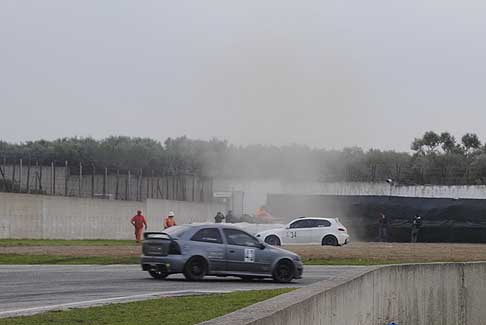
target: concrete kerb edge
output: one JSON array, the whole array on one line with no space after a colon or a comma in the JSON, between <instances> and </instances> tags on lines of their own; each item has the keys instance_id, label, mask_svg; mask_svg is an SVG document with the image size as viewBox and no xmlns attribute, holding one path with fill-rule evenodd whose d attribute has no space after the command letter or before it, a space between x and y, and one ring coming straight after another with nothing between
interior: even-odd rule
<instances>
[{"instance_id":1,"label":"concrete kerb edge","mask_svg":"<svg viewBox=\"0 0 486 325\"><path fill-rule=\"evenodd\" d=\"M320 295L363 277L368 274L373 273L379 270L387 268L406 268L421 265L457 265L462 268L468 265L486 263L482 261L476 261L472 262L445 262L423 263L394 264L377 266L368 268L362 272L338 283L334 282L330 285L329 280L324 280L296 290L270 299L244 308L229 314L204 322L199 325L205 325L250 324L263 324L265 320L273 316L278 313L283 312L290 307L302 303Z\"/></svg>"},{"instance_id":2,"label":"concrete kerb edge","mask_svg":"<svg viewBox=\"0 0 486 325\"><path fill-rule=\"evenodd\" d=\"M333 280L332 284L329 280L323 280L308 286L297 289L294 291L263 301L236 311L205 322L199 323L199 325L216 325L239 324L251 324L255 322L261 322L266 318L283 311L290 306L298 304L310 299L332 289L342 286L349 282L360 278L369 273L387 266L372 266L351 277L337 282Z\"/></svg>"}]
</instances>

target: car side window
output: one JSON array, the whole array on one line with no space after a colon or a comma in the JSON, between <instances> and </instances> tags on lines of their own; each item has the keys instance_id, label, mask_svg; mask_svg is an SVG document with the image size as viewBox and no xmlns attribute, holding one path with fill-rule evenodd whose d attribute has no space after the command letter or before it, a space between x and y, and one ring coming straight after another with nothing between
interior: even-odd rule
<instances>
[{"instance_id":1,"label":"car side window","mask_svg":"<svg viewBox=\"0 0 486 325\"><path fill-rule=\"evenodd\" d=\"M259 247L260 245L259 241L248 234L242 231L235 229L224 229L223 231L227 240L228 244L232 245L245 246L255 247Z\"/></svg>"},{"instance_id":2,"label":"car side window","mask_svg":"<svg viewBox=\"0 0 486 325\"><path fill-rule=\"evenodd\" d=\"M316 227L330 227L331 225L331 223L327 220L314 220L315 225L313 226Z\"/></svg>"},{"instance_id":3,"label":"car side window","mask_svg":"<svg viewBox=\"0 0 486 325\"><path fill-rule=\"evenodd\" d=\"M311 226L308 221L309 220L298 220L290 225L291 230L292 229L297 228L307 228L311 227Z\"/></svg>"},{"instance_id":4,"label":"car side window","mask_svg":"<svg viewBox=\"0 0 486 325\"><path fill-rule=\"evenodd\" d=\"M222 238L220 232L217 228L204 228L195 233L191 238L191 241L197 241L202 242L213 243L222 244Z\"/></svg>"}]
</instances>

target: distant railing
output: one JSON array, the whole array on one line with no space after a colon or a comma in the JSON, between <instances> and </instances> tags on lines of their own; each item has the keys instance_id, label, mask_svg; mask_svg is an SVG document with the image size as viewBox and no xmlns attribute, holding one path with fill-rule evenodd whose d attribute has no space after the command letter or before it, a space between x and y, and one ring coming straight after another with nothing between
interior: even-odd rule
<instances>
[{"instance_id":1,"label":"distant railing","mask_svg":"<svg viewBox=\"0 0 486 325\"><path fill-rule=\"evenodd\" d=\"M43 165L36 161L20 159L16 160L2 159L0 163L0 191L7 192L84 197L117 200L144 200L148 198L203 202L212 200L212 179L187 174L167 175L155 170L109 168L100 167L93 164L73 163L66 161L62 163L53 161L48 165Z\"/></svg>"}]
</instances>

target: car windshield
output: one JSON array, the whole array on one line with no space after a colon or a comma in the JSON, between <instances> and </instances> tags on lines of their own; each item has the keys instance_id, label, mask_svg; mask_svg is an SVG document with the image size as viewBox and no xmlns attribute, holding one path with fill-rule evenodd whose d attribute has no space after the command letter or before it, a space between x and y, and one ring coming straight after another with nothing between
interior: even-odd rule
<instances>
[{"instance_id":1,"label":"car windshield","mask_svg":"<svg viewBox=\"0 0 486 325\"><path fill-rule=\"evenodd\" d=\"M188 226L174 226L168 228L163 231L164 233L168 234L172 237L179 237L187 231L190 227Z\"/></svg>"}]
</instances>

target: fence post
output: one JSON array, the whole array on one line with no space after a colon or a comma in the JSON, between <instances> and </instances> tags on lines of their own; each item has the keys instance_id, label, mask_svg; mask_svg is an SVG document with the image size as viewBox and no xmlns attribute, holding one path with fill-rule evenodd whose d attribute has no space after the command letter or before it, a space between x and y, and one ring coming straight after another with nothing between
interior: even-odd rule
<instances>
[{"instance_id":1,"label":"fence post","mask_svg":"<svg viewBox=\"0 0 486 325\"><path fill-rule=\"evenodd\" d=\"M160 177L157 177L157 188L156 195L157 199L162 198L162 195L160 187Z\"/></svg>"},{"instance_id":2,"label":"fence post","mask_svg":"<svg viewBox=\"0 0 486 325\"><path fill-rule=\"evenodd\" d=\"M154 198L154 170L152 170L151 173L151 178L150 182L151 186L151 198Z\"/></svg>"},{"instance_id":3,"label":"fence post","mask_svg":"<svg viewBox=\"0 0 486 325\"><path fill-rule=\"evenodd\" d=\"M142 200L142 168L140 168L139 171L138 179L137 190L137 200L140 201Z\"/></svg>"},{"instance_id":4,"label":"fence post","mask_svg":"<svg viewBox=\"0 0 486 325\"><path fill-rule=\"evenodd\" d=\"M83 174L83 169L82 162L80 162L79 165L79 189L78 187L79 193L79 197L82 197L82 187L83 177L82 172Z\"/></svg>"},{"instance_id":5,"label":"fence post","mask_svg":"<svg viewBox=\"0 0 486 325\"><path fill-rule=\"evenodd\" d=\"M126 200L130 200L130 190L131 174L130 169L128 169L127 181L126 192Z\"/></svg>"},{"instance_id":6,"label":"fence post","mask_svg":"<svg viewBox=\"0 0 486 325\"><path fill-rule=\"evenodd\" d=\"M194 203L195 199L195 192L196 182L196 178L195 174L191 175L193 176L192 179L192 200Z\"/></svg>"},{"instance_id":7,"label":"fence post","mask_svg":"<svg viewBox=\"0 0 486 325\"><path fill-rule=\"evenodd\" d=\"M95 188L94 190L95 182L95 175L96 169L95 171L95 166L96 165L92 164L92 168L91 183L91 197L94 198L95 194Z\"/></svg>"},{"instance_id":8,"label":"fence post","mask_svg":"<svg viewBox=\"0 0 486 325\"><path fill-rule=\"evenodd\" d=\"M176 180L176 176L174 175L170 178L172 178L172 198L173 200L177 200L177 191Z\"/></svg>"},{"instance_id":9,"label":"fence post","mask_svg":"<svg viewBox=\"0 0 486 325\"><path fill-rule=\"evenodd\" d=\"M150 183L148 178L146 181L146 198L150 198L149 197ZM142 181L143 183L143 179L142 177Z\"/></svg>"},{"instance_id":10,"label":"fence post","mask_svg":"<svg viewBox=\"0 0 486 325\"><path fill-rule=\"evenodd\" d=\"M55 170L54 161L51 161L51 195L55 195L55 185L56 187L55 180Z\"/></svg>"},{"instance_id":11,"label":"fence post","mask_svg":"<svg viewBox=\"0 0 486 325\"><path fill-rule=\"evenodd\" d=\"M204 201L204 191L205 183L205 179L200 179L200 188L199 201L202 202Z\"/></svg>"},{"instance_id":12,"label":"fence post","mask_svg":"<svg viewBox=\"0 0 486 325\"><path fill-rule=\"evenodd\" d=\"M107 194L106 189L106 188L107 173L108 173L106 166L104 170L103 181L103 190L102 188L103 194L103 199L105 199Z\"/></svg>"},{"instance_id":13,"label":"fence post","mask_svg":"<svg viewBox=\"0 0 486 325\"><path fill-rule=\"evenodd\" d=\"M5 191L8 191L8 189L6 177L6 159L4 156L2 166L0 166L0 173L4 182L2 188L4 188Z\"/></svg>"},{"instance_id":14,"label":"fence post","mask_svg":"<svg viewBox=\"0 0 486 325\"><path fill-rule=\"evenodd\" d=\"M16 168L15 161L14 159L12 174L12 179L11 190L9 191L14 192L15 190L14 186L15 184L15 174Z\"/></svg>"},{"instance_id":15,"label":"fence post","mask_svg":"<svg viewBox=\"0 0 486 325\"><path fill-rule=\"evenodd\" d=\"M65 185L64 183L65 191L65 196L68 196L68 180L69 176L68 169L68 162L66 159L65 164Z\"/></svg>"},{"instance_id":16,"label":"fence post","mask_svg":"<svg viewBox=\"0 0 486 325\"><path fill-rule=\"evenodd\" d=\"M27 171L27 177L26 184L27 192L29 195L30 191L30 179L31 163L31 159L29 156L29 161Z\"/></svg>"},{"instance_id":17,"label":"fence post","mask_svg":"<svg viewBox=\"0 0 486 325\"><path fill-rule=\"evenodd\" d=\"M22 185L22 181L23 165L23 160L21 159L19 159L19 192L21 193Z\"/></svg>"},{"instance_id":18,"label":"fence post","mask_svg":"<svg viewBox=\"0 0 486 325\"><path fill-rule=\"evenodd\" d=\"M42 175L43 177L42 172L42 165L39 166L39 163L37 159L36 161L36 166L38 170L39 174L38 173L39 189L38 187L39 192L41 192L43 191L42 180Z\"/></svg>"},{"instance_id":19,"label":"fence post","mask_svg":"<svg viewBox=\"0 0 486 325\"><path fill-rule=\"evenodd\" d=\"M165 199L168 200L169 200L169 177L166 173L165 180L166 178L166 184Z\"/></svg>"},{"instance_id":20,"label":"fence post","mask_svg":"<svg viewBox=\"0 0 486 325\"><path fill-rule=\"evenodd\" d=\"M119 186L119 169L117 169L116 174L116 178L115 195L115 200L118 200Z\"/></svg>"}]
</instances>

